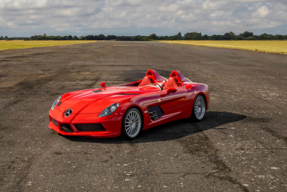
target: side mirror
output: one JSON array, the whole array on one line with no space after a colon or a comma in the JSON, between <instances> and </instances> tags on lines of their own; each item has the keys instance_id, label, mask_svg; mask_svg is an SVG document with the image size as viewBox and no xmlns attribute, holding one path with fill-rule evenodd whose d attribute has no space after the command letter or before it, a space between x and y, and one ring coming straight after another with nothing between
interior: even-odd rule
<instances>
[{"instance_id":1,"label":"side mirror","mask_svg":"<svg viewBox=\"0 0 287 192\"><path fill-rule=\"evenodd\" d=\"M101 82L100 85L101 87L105 88L106 87L105 82Z\"/></svg>"},{"instance_id":2,"label":"side mirror","mask_svg":"<svg viewBox=\"0 0 287 192\"><path fill-rule=\"evenodd\" d=\"M173 88L168 88L166 93L163 93L159 95L162 97L166 97L164 96L171 94L169 93L173 93L177 92L177 89Z\"/></svg>"},{"instance_id":3,"label":"side mirror","mask_svg":"<svg viewBox=\"0 0 287 192\"><path fill-rule=\"evenodd\" d=\"M173 88L168 88L167 91L167 95L171 94L169 93L173 93L177 92L177 89Z\"/></svg>"}]
</instances>

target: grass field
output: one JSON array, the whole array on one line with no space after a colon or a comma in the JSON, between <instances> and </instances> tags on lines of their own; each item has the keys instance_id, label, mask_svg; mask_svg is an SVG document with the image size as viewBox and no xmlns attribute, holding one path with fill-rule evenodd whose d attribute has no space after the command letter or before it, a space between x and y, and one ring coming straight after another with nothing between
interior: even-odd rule
<instances>
[{"instance_id":1,"label":"grass field","mask_svg":"<svg viewBox=\"0 0 287 192\"><path fill-rule=\"evenodd\" d=\"M54 46L63 45L78 44L82 43L86 43L97 42L95 41L84 41L78 40L74 41L70 40L56 41L50 40L52 41L28 41L16 40L8 41L4 40L0 40L0 52L1 50L16 49L20 49L38 47Z\"/></svg>"},{"instance_id":2,"label":"grass field","mask_svg":"<svg viewBox=\"0 0 287 192\"><path fill-rule=\"evenodd\" d=\"M264 52L282 54L286 54L287 56L287 41L202 41L182 40L176 40L174 41L161 41L159 42L168 43L180 44L189 45L204 46L211 47L224 48L235 49L250 50L248 51Z\"/></svg>"}]
</instances>

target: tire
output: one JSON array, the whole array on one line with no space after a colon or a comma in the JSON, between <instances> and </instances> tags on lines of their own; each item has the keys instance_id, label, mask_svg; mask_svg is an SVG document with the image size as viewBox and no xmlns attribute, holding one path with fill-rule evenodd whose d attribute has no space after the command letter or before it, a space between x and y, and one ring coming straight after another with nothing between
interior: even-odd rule
<instances>
[{"instance_id":1,"label":"tire","mask_svg":"<svg viewBox=\"0 0 287 192\"><path fill-rule=\"evenodd\" d=\"M202 95L198 95L195 100L193 106L191 117L192 120L196 121L200 121L204 118L206 110L206 103L205 99Z\"/></svg>"},{"instance_id":2,"label":"tire","mask_svg":"<svg viewBox=\"0 0 287 192\"><path fill-rule=\"evenodd\" d=\"M122 126L121 135L130 140L137 138L140 134L142 130L143 126L143 119L140 111L136 108L132 108L128 109L124 116L122 123Z\"/></svg>"}]
</instances>

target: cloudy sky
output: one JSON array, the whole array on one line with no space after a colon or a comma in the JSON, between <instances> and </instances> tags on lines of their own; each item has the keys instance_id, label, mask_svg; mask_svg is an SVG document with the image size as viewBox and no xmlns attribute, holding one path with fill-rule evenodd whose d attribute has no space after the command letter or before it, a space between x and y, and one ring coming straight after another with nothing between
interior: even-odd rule
<instances>
[{"instance_id":1,"label":"cloudy sky","mask_svg":"<svg viewBox=\"0 0 287 192\"><path fill-rule=\"evenodd\" d=\"M194 31L202 32L204 34L221 34L230 31L237 33L243 32L247 30L260 34L265 32L275 34L287 34L287 0L0 0L0 35L15 36L29 36L37 34L47 33L47 35L79 35L98 34L102 33L106 35L110 34L121 35L148 35L152 33L159 35L172 35L180 32L184 33Z\"/></svg>"}]
</instances>

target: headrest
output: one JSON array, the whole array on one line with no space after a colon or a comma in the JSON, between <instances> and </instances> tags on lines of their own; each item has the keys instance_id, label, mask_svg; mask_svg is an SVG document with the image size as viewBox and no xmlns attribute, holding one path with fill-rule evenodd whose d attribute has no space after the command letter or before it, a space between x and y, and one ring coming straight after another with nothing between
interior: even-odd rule
<instances>
[{"instance_id":1,"label":"headrest","mask_svg":"<svg viewBox=\"0 0 287 192\"><path fill-rule=\"evenodd\" d=\"M139 85L140 86L152 85L154 82L155 84L155 82L152 76L148 75L149 76L145 76Z\"/></svg>"},{"instance_id":2,"label":"headrest","mask_svg":"<svg viewBox=\"0 0 287 192\"><path fill-rule=\"evenodd\" d=\"M166 83L163 88L163 90L167 90L169 88L176 88L180 86L180 84L175 77L170 77Z\"/></svg>"}]
</instances>

